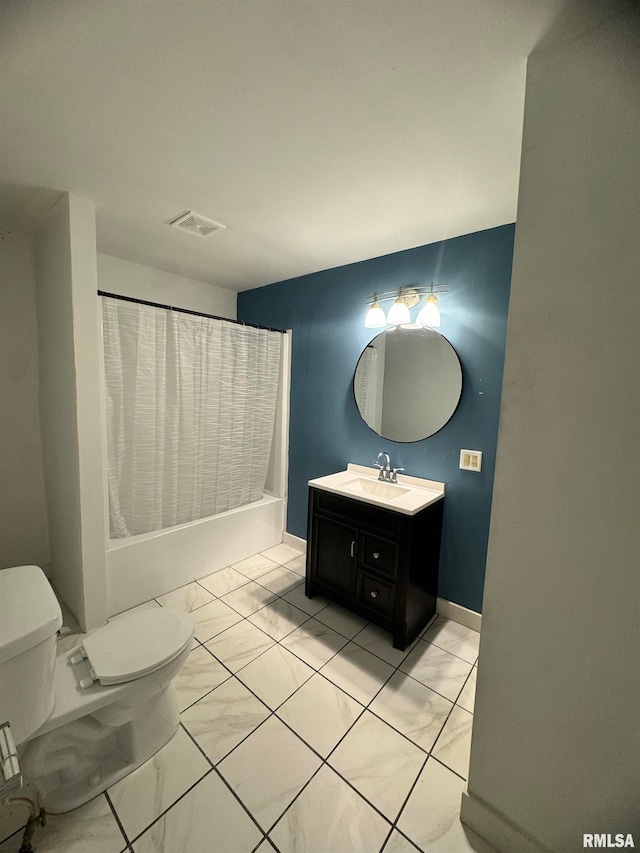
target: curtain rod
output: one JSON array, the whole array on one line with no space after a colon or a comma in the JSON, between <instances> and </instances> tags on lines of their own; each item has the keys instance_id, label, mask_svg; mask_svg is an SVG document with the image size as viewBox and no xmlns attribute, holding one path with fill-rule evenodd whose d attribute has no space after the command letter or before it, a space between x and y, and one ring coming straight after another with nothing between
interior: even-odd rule
<instances>
[{"instance_id":1,"label":"curtain rod","mask_svg":"<svg viewBox=\"0 0 640 853\"><path fill-rule=\"evenodd\" d=\"M124 301L163 309L196 316L219 320L230 323L253 328L285 334L285 330L260 325L201 312L153 302L98 290L97 292L98 296L118 299Z\"/></svg>"}]
</instances>

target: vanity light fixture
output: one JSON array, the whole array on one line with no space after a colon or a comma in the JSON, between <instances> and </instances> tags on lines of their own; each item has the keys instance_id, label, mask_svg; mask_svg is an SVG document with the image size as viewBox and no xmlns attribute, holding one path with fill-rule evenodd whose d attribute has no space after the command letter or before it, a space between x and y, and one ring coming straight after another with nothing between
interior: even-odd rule
<instances>
[{"instance_id":1,"label":"vanity light fixture","mask_svg":"<svg viewBox=\"0 0 640 853\"><path fill-rule=\"evenodd\" d=\"M403 297L400 293L393 303L389 310L387 317L387 323L391 325L404 325L410 323L411 319L408 307Z\"/></svg>"},{"instance_id":2,"label":"vanity light fixture","mask_svg":"<svg viewBox=\"0 0 640 853\"><path fill-rule=\"evenodd\" d=\"M373 302L370 307L365 318L365 328L384 328L387 324L387 319L383 310L380 306L377 300L377 293L374 293L373 298Z\"/></svg>"},{"instance_id":3,"label":"vanity light fixture","mask_svg":"<svg viewBox=\"0 0 640 853\"><path fill-rule=\"evenodd\" d=\"M437 306L437 298L436 293L447 293L447 285L436 285L432 282L429 286L412 288L403 288L382 292L376 292L368 299L369 307L364 324L366 328L383 328L388 325L396 326L400 325L406 326L411 324L410 309L416 306L424 294L425 302L415 321L415 328L438 328L440 324L440 312ZM386 316L379 302L394 300Z\"/></svg>"},{"instance_id":4,"label":"vanity light fixture","mask_svg":"<svg viewBox=\"0 0 640 853\"><path fill-rule=\"evenodd\" d=\"M416 325L423 328L425 327L436 328L440 327L441 319L439 310L437 306L438 298L433 292L433 284L431 284L431 291L427 296L424 305L418 314L415 321Z\"/></svg>"}]
</instances>

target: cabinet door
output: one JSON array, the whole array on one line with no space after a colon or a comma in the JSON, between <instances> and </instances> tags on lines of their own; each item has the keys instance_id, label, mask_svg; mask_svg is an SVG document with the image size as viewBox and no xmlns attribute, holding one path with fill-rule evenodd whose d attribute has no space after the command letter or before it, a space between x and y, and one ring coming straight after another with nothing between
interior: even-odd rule
<instances>
[{"instance_id":1,"label":"cabinet door","mask_svg":"<svg viewBox=\"0 0 640 853\"><path fill-rule=\"evenodd\" d=\"M317 581L343 595L353 598L355 591L356 561L356 552L358 532L356 528L318 516L314 516L314 556L315 568L313 573Z\"/></svg>"}]
</instances>

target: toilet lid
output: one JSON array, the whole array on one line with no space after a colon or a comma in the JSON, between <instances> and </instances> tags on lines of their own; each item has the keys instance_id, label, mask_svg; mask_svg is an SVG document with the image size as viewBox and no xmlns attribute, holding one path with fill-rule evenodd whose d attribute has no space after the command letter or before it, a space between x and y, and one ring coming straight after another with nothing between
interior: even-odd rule
<instances>
[{"instance_id":1,"label":"toilet lid","mask_svg":"<svg viewBox=\"0 0 640 853\"><path fill-rule=\"evenodd\" d=\"M96 678L104 685L127 682L143 676L158 669L179 655L192 640L194 629L193 619L186 613L158 607L121 615L87 637L83 642L85 652Z\"/></svg>"}]
</instances>

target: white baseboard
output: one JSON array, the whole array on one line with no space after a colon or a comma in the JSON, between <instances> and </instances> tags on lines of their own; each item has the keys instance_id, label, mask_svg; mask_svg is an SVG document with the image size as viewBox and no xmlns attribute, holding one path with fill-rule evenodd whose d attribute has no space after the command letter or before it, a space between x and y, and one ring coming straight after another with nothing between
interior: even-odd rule
<instances>
[{"instance_id":1,"label":"white baseboard","mask_svg":"<svg viewBox=\"0 0 640 853\"><path fill-rule=\"evenodd\" d=\"M289 533L283 531L283 543L286 544L303 552L306 553L306 549L307 545L306 540Z\"/></svg>"},{"instance_id":2,"label":"white baseboard","mask_svg":"<svg viewBox=\"0 0 640 853\"><path fill-rule=\"evenodd\" d=\"M456 622L478 632L481 632L482 615L453 602L437 597L436 608L438 613L446 618Z\"/></svg>"},{"instance_id":3,"label":"white baseboard","mask_svg":"<svg viewBox=\"0 0 640 853\"><path fill-rule=\"evenodd\" d=\"M467 826L501 853L551 853L551 851L481 800L465 791L462 796L460 819Z\"/></svg>"}]
</instances>

